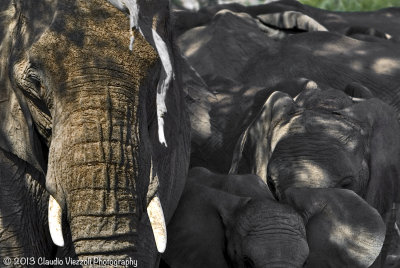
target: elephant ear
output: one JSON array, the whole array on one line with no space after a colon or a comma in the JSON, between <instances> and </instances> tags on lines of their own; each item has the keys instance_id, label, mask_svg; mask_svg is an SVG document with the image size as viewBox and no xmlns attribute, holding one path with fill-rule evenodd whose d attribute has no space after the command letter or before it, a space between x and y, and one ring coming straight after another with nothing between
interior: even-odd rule
<instances>
[{"instance_id":1,"label":"elephant ear","mask_svg":"<svg viewBox=\"0 0 400 268\"><path fill-rule=\"evenodd\" d=\"M210 267L227 268L228 264L226 260L226 240L225 235L226 229L226 224L230 224L234 221L233 217L234 213L248 202L248 198L242 198L196 183L192 181L188 181L178 207L173 217L168 225L168 242L166 251L162 257L171 267L180 267L184 268L189 267L195 268L199 267Z\"/></svg>"},{"instance_id":2,"label":"elephant ear","mask_svg":"<svg viewBox=\"0 0 400 268\"><path fill-rule=\"evenodd\" d=\"M400 197L399 193L400 189L400 137L399 139L400 128L396 111L392 107L377 99L371 99L359 102L345 109L337 112L341 115L364 125L365 133L368 138L369 144L367 152L369 167L369 181L365 195L363 196L366 201L377 209L381 215L389 212L392 206L393 202L400 203Z\"/></svg>"},{"instance_id":3,"label":"elephant ear","mask_svg":"<svg viewBox=\"0 0 400 268\"><path fill-rule=\"evenodd\" d=\"M367 99L374 98L374 95L368 88L361 84L357 82L352 82L346 86L344 92L348 95L354 98L358 98Z\"/></svg>"},{"instance_id":4,"label":"elephant ear","mask_svg":"<svg viewBox=\"0 0 400 268\"><path fill-rule=\"evenodd\" d=\"M308 32L321 31L328 31L326 28L314 19L307 15L297 11L286 11L284 12L265 14L256 17L264 24L271 27L280 29L285 30L291 30L303 32L304 31Z\"/></svg>"},{"instance_id":5,"label":"elephant ear","mask_svg":"<svg viewBox=\"0 0 400 268\"><path fill-rule=\"evenodd\" d=\"M14 70L12 70L15 58L14 50L20 53L24 50L23 47L33 40L35 33L31 32L30 26L34 27L27 22L30 18L30 14L19 15L21 6L28 5L25 1L21 2L9 1L2 1L0 8L0 38L1 42L0 47L0 140L0 148L17 156L21 159L27 162L42 172L45 168L40 142L35 131L30 113L27 105L21 92L18 90L10 77ZM20 27L27 31L23 33L17 39L17 29ZM23 26L21 27L16 19L24 16L25 20ZM31 21L33 25L35 23L39 29L42 25L40 23ZM35 9L41 7L41 4L35 3L37 6L30 8Z\"/></svg>"},{"instance_id":6,"label":"elephant ear","mask_svg":"<svg viewBox=\"0 0 400 268\"><path fill-rule=\"evenodd\" d=\"M224 225L225 230L235 225L236 223L236 217L235 219L236 214L248 204L252 199L251 197L243 197L223 191L216 191L219 195L214 197L214 204L222 221Z\"/></svg>"},{"instance_id":7,"label":"elephant ear","mask_svg":"<svg viewBox=\"0 0 400 268\"><path fill-rule=\"evenodd\" d=\"M386 230L385 225L379 213L360 197L352 191L344 189L330 188L326 189L310 188L289 188L285 193L286 200L292 206L302 215L306 226L307 240L310 248L310 252L306 267L370 267L374 262L380 253L384 242Z\"/></svg>"},{"instance_id":8,"label":"elephant ear","mask_svg":"<svg viewBox=\"0 0 400 268\"><path fill-rule=\"evenodd\" d=\"M260 111L253 121L245 130L240 137L235 147L231 167L229 172L230 174L241 173L248 173L257 174L266 183L268 161L277 142L284 134L284 127L277 125L278 121L284 120L288 114L297 112L296 111L297 106L292 98L288 94L278 91L276 91L269 97L262 107ZM241 167L245 165L245 169Z\"/></svg>"}]
</instances>

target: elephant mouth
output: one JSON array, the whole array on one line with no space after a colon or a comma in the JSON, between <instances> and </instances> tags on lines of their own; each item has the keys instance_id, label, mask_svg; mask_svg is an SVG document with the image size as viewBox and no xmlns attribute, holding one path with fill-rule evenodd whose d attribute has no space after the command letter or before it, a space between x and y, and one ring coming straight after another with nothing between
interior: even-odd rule
<instances>
[{"instance_id":1,"label":"elephant mouth","mask_svg":"<svg viewBox=\"0 0 400 268\"><path fill-rule=\"evenodd\" d=\"M157 249L159 253L163 253L165 251L167 242L167 233L165 220L163 211L160 199L157 194L151 200L147 207L147 212L149 216L150 223L152 228L156 244ZM50 195L49 199L48 216L50 234L54 244L60 247L64 247L65 244L62 229L62 209L58 202Z\"/></svg>"}]
</instances>

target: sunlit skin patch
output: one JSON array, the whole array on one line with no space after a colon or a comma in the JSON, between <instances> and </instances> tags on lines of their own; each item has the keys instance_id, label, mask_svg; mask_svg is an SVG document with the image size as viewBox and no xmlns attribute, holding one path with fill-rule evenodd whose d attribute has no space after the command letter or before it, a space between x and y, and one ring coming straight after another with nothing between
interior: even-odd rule
<instances>
[{"instance_id":1,"label":"sunlit skin patch","mask_svg":"<svg viewBox=\"0 0 400 268\"><path fill-rule=\"evenodd\" d=\"M353 226L348 225L337 220L333 220L334 223L330 232L329 233L329 241L334 244L339 248L346 248L347 256L357 262L364 267L369 267L374 261L376 257L376 252L379 252L382 246L383 241L383 237L377 237L369 232L368 228L360 226L361 227L356 228ZM334 213L330 214L334 217Z\"/></svg>"},{"instance_id":2,"label":"sunlit skin patch","mask_svg":"<svg viewBox=\"0 0 400 268\"><path fill-rule=\"evenodd\" d=\"M395 72L400 70L400 64L396 59L386 58L380 58L376 60L372 67L374 71L378 73L379 74L384 74L393 75Z\"/></svg>"}]
</instances>

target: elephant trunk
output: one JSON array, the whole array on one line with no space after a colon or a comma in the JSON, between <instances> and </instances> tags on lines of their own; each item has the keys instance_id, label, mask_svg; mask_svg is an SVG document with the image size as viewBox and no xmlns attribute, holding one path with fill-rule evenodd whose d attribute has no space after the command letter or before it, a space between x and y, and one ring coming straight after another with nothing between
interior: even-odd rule
<instances>
[{"instance_id":1,"label":"elephant trunk","mask_svg":"<svg viewBox=\"0 0 400 268\"><path fill-rule=\"evenodd\" d=\"M117 186L113 189L97 189L95 186L90 188L73 190L73 195L68 205L71 207L70 212L70 224L72 239L76 253L81 260L95 255L101 257L111 256L116 259L126 259L133 255L136 246L134 241L138 241L136 235L137 217L135 213L136 204L132 196L128 189L121 189Z\"/></svg>"},{"instance_id":2,"label":"elephant trunk","mask_svg":"<svg viewBox=\"0 0 400 268\"><path fill-rule=\"evenodd\" d=\"M139 136L138 105L138 95L132 90L114 86L102 87L97 90L82 90L77 93L74 106L69 104L70 110L64 107L57 107L60 118L54 118L55 123L49 158L49 167L47 175L47 186L62 208L66 210L73 244L76 253L80 260L95 256L107 259L107 255L120 260L132 257L136 247L139 214L138 201L143 203L143 196L137 196L137 186L139 174L143 174L143 170L139 170L139 161L150 159L150 155L142 148ZM141 178L142 184L148 183L149 176Z\"/></svg>"}]
</instances>

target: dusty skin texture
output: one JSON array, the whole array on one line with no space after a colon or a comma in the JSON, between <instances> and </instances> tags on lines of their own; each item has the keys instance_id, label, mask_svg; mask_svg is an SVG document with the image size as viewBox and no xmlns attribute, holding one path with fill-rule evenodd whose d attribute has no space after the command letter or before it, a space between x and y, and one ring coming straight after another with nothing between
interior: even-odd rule
<instances>
[{"instance_id":1,"label":"dusty skin texture","mask_svg":"<svg viewBox=\"0 0 400 268\"><path fill-rule=\"evenodd\" d=\"M28 100L28 104L40 132L45 134L47 144L50 144L48 168L46 179L47 187L64 209L69 225L75 252L82 258L93 255L111 255L115 258L128 258L136 249L138 219L142 212L137 207L144 202L146 195L137 196L137 188L144 188L150 178L143 176L150 163L149 153L141 128L147 125L143 102L153 106L153 98L138 100L151 95L155 87L152 76L156 76L159 59L157 53L141 34L135 32L135 40L133 51L129 51L129 21L124 14L105 1L64 1L59 3L51 25L31 48L18 62L14 70ZM26 79L30 74L34 74L40 82L40 91L30 86ZM44 112L32 96L39 98L46 106L48 113ZM138 187L137 182L138 176L144 181ZM142 169L140 161L145 161ZM148 92L139 94L142 89Z\"/></svg>"}]
</instances>

